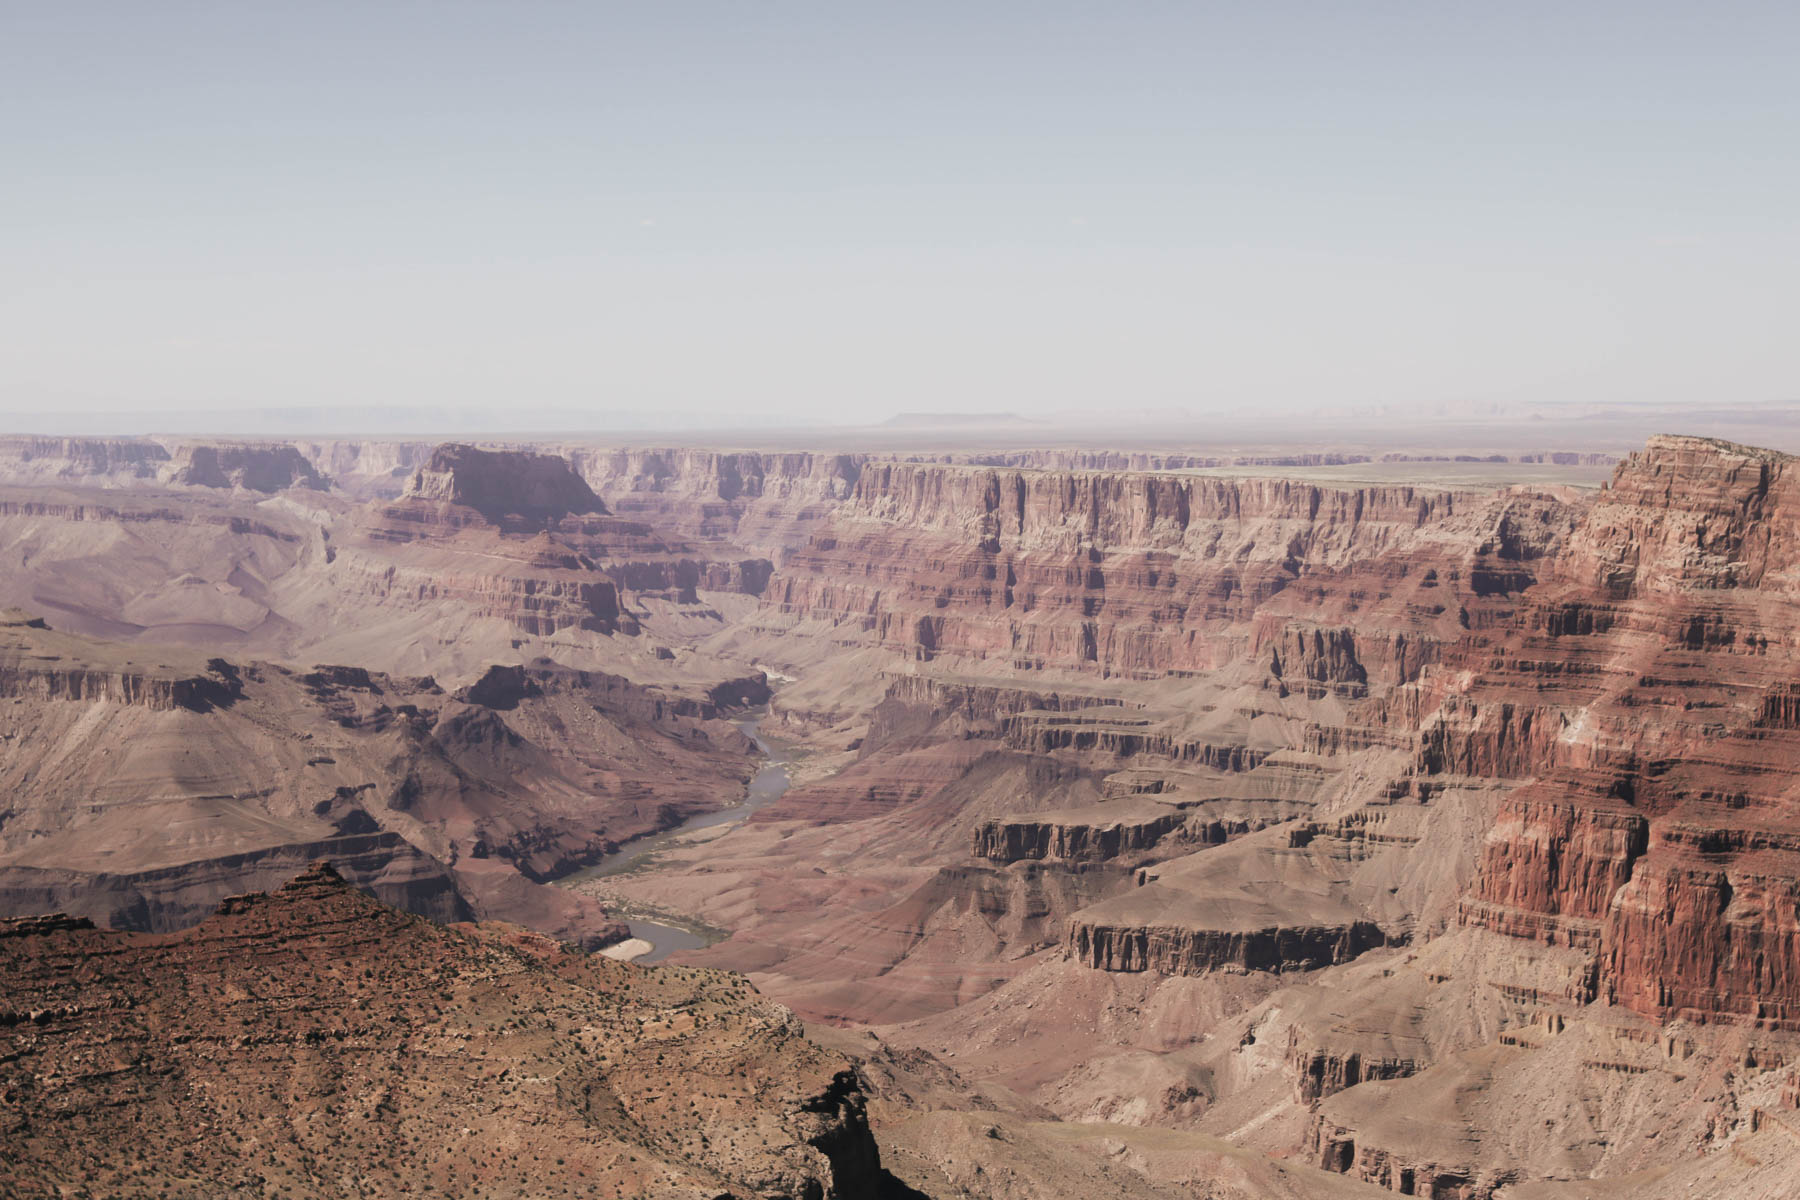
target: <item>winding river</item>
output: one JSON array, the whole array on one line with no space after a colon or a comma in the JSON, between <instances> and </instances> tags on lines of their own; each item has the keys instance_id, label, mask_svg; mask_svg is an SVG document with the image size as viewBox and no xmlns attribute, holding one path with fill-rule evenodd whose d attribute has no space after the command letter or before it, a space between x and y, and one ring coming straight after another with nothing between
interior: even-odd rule
<instances>
[{"instance_id":1,"label":"winding river","mask_svg":"<svg viewBox=\"0 0 1800 1200\"><path fill-rule=\"evenodd\" d=\"M789 766L792 754L763 736L759 727L768 714L764 705L731 722L755 743L764 763L748 783L743 800L732 807L698 815L669 830L632 841L594 867L570 875L562 882L569 883L602 878L632 870L644 859L675 844L697 830L739 824L756 811L781 797L790 786ZM688 930L649 920L629 919L628 923L633 937L648 942L652 949L631 959L640 963L655 962L679 950L706 946L706 939Z\"/></svg>"}]
</instances>

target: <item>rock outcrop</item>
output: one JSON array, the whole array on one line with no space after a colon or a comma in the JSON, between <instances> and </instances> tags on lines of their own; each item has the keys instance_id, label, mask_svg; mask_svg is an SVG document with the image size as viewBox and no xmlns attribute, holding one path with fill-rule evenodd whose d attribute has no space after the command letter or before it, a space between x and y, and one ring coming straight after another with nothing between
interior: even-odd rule
<instances>
[{"instance_id":1,"label":"rock outcrop","mask_svg":"<svg viewBox=\"0 0 1800 1200\"><path fill-rule=\"evenodd\" d=\"M309 843L291 843L157 868L126 872L90 871L15 863L0 865L0 913L67 912L107 929L171 932L195 926L228 898L250 888L276 888L316 860L329 859L349 883L390 906L443 924L474 919L475 914L452 872L393 832L370 832L323 838ZM624 935L620 930L601 927L586 935L605 934L608 941Z\"/></svg>"},{"instance_id":2,"label":"rock outcrop","mask_svg":"<svg viewBox=\"0 0 1800 1200\"><path fill-rule=\"evenodd\" d=\"M1537 778L1511 795L1485 845L1480 878L1466 920L1524 936L1558 939L1598 951L1598 991L1645 1015L1800 1028L1800 843L1794 839L1788 780L1800 746L1782 718L1782 697L1797 668L1788 633L1795 604L1790 582L1800 568L1800 502L1788 456L1703 439L1665 437L1625 461L1571 540L1553 582L1540 589L1516 652L1471 688L1470 695L1509 690L1554 662L1559 677L1552 704L1538 703L1538 720L1555 730L1555 737L1523 736L1513 772Z\"/></svg>"},{"instance_id":3,"label":"rock outcrop","mask_svg":"<svg viewBox=\"0 0 1800 1200\"><path fill-rule=\"evenodd\" d=\"M561 456L523 451L490 451L463 444L449 443L436 448L428 461L414 472L401 499L468 507L496 525L512 518L529 523L551 521L574 514L606 514L605 504Z\"/></svg>"},{"instance_id":4,"label":"rock outcrop","mask_svg":"<svg viewBox=\"0 0 1800 1200\"><path fill-rule=\"evenodd\" d=\"M1105 861L1152 848L1167 835L1184 827L1187 814L1168 805L1117 802L1093 809L1043 812L1030 815L985 821L975 829L972 851L976 856L1002 862L1055 858L1066 862Z\"/></svg>"},{"instance_id":5,"label":"rock outcrop","mask_svg":"<svg viewBox=\"0 0 1800 1200\"><path fill-rule=\"evenodd\" d=\"M805 1040L791 1012L756 995L741 979L704 971L644 972L504 926L435 927L363 898L324 864L271 893L234 897L195 930L164 936L103 932L65 921L0 922L0 1061L31 1068L0 1067L6 1191L25 1197L84 1191L122 1197L190 1193L199 1179L211 1195L295 1191L373 1196L541 1193L554 1181L611 1194L711 1199L725 1194L842 1200L876 1194L880 1165L851 1062Z\"/></svg>"},{"instance_id":6,"label":"rock outcrop","mask_svg":"<svg viewBox=\"0 0 1800 1200\"><path fill-rule=\"evenodd\" d=\"M323 491L330 485L295 446L282 443L256 444L200 443L175 446L171 456L171 470L164 473L166 481L181 485L217 488L236 488L265 493L272 493L295 487Z\"/></svg>"},{"instance_id":7,"label":"rock outcrop","mask_svg":"<svg viewBox=\"0 0 1800 1200\"><path fill-rule=\"evenodd\" d=\"M230 705L243 694L239 668L221 658L200 663L195 656L170 655L160 662L125 660L107 662L93 653L93 643L55 634L44 619L15 608L0 612L0 698L34 704L58 701L80 701L136 706L158 711L181 709L201 713Z\"/></svg>"},{"instance_id":8,"label":"rock outcrop","mask_svg":"<svg viewBox=\"0 0 1800 1200\"><path fill-rule=\"evenodd\" d=\"M1343 924L1270 924L1258 929L1222 929L1216 915L1206 913L1192 926L1136 919L1117 925L1104 924L1104 915L1087 909L1071 928L1068 947L1073 959L1095 969L1119 972L1153 971L1178 975L1201 975L1229 967L1270 972L1305 970L1344 963L1372 948L1388 944L1383 931L1370 921L1352 920Z\"/></svg>"}]
</instances>

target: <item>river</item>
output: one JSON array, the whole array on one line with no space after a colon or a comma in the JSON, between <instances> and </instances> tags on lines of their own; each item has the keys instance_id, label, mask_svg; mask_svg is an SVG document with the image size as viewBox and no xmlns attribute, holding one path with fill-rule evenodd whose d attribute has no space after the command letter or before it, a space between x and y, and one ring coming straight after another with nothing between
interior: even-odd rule
<instances>
[{"instance_id":1,"label":"river","mask_svg":"<svg viewBox=\"0 0 1800 1200\"><path fill-rule=\"evenodd\" d=\"M739 824L756 811L781 797L790 785L789 766L792 754L763 736L759 727L768 714L765 705L731 722L753 741L764 761L750 781L739 804L728 808L698 815L669 830L628 842L619 851L594 866L562 879L566 885L623 873L634 869L644 858L668 848L696 830ZM628 919L632 937L649 943L652 949L631 959L640 963L656 962L679 950L698 948L707 944L704 938L688 930L649 920Z\"/></svg>"}]
</instances>

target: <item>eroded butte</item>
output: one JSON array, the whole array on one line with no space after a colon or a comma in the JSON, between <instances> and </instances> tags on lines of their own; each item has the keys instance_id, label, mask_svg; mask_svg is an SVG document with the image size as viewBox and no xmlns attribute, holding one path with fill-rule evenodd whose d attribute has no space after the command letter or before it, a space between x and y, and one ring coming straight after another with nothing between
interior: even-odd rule
<instances>
[{"instance_id":1,"label":"eroded butte","mask_svg":"<svg viewBox=\"0 0 1800 1200\"><path fill-rule=\"evenodd\" d=\"M1800 1107L1800 463L1782 452L1662 435L1605 472L1580 448L1481 458L1482 476L1418 464L1261 453L771 451L558 445L0 438L0 912L8 1183L35 1196L85 1177L96 1195L257 1194L278 1184L318 1194L607 1194L984 1197L1791 1197ZM693 944L653 967L605 960L632 932L685 931ZM790 758L771 782L744 719ZM647 834L654 851L611 870Z\"/></svg>"}]
</instances>

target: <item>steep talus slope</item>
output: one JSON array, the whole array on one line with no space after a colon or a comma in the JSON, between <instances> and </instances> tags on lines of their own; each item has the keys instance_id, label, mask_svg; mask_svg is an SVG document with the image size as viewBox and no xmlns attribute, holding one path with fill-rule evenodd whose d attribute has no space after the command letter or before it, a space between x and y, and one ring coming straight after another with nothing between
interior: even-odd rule
<instances>
[{"instance_id":1,"label":"steep talus slope","mask_svg":"<svg viewBox=\"0 0 1800 1200\"><path fill-rule=\"evenodd\" d=\"M440 928L377 905L320 865L271 894L235 897L197 928L175 935L114 934L55 917L0 923L0 1070L4 1189L11 1196L259 1196L292 1191L308 1195L602 1195L848 1199L874 1195L881 1170L850 1061L805 1040L791 1013L749 991L741 979L696 970L648 971L581 954L507 926Z\"/></svg>"}]
</instances>

